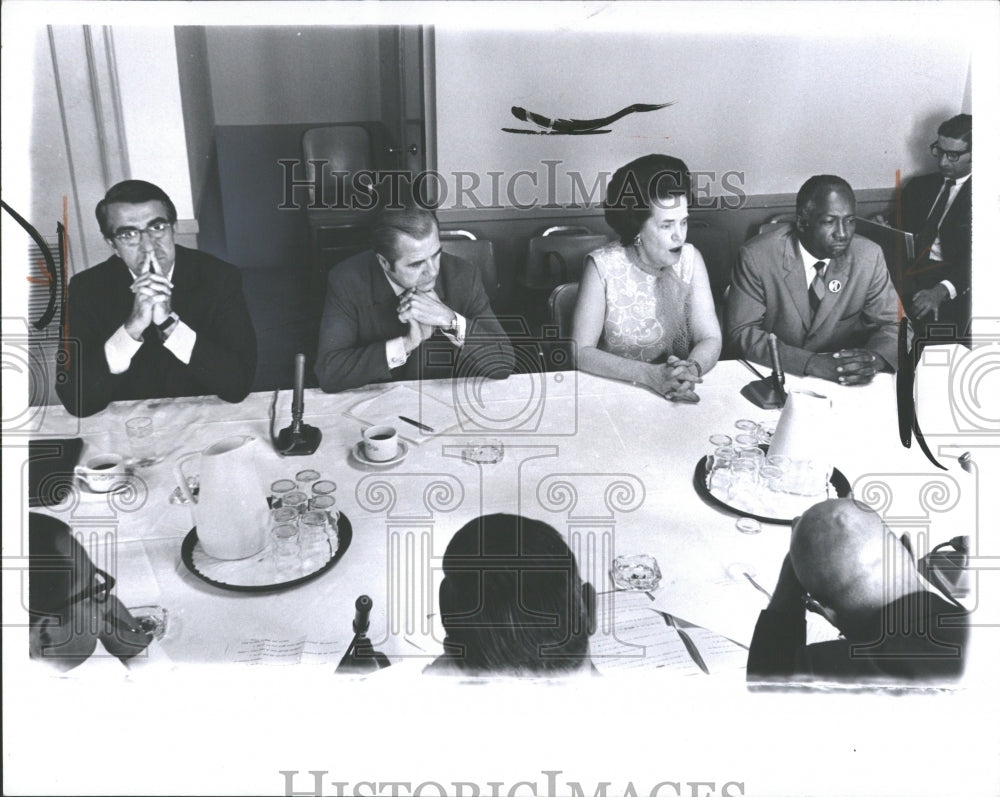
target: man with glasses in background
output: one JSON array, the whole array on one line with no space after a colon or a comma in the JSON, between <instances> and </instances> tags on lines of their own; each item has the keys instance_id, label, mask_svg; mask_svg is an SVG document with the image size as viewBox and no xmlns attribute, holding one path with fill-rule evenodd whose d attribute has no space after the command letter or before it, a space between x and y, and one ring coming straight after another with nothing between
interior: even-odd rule
<instances>
[{"instance_id":1,"label":"man with glasses in background","mask_svg":"<svg viewBox=\"0 0 1000 797\"><path fill-rule=\"evenodd\" d=\"M32 659L44 661L63 671L74 669L97 652L109 654L124 663L145 651L152 638L112 592L116 579L96 566L65 523L48 515L29 513L29 653Z\"/></svg>"},{"instance_id":2,"label":"man with glasses in background","mask_svg":"<svg viewBox=\"0 0 1000 797\"><path fill-rule=\"evenodd\" d=\"M924 330L928 323L948 324L953 328L952 338L966 336L971 316L971 226L972 116L960 113L939 125L937 138L930 146L930 152L937 162L938 172L916 176L908 182L901 195L901 224L904 229L916 235L916 258L901 276L900 293L907 314L918 330Z\"/></svg>"},{"instance_id":3,"label":"man with glasses in background","mask_svg":"<svg viewBox=\"0 0 1000 797\"><path fill-rule=\"evenodd\" d=\"M74 276L68 285L68 337L78 342L80 362L76 369L63 360L56 392L69 412L82 417L96 413L113 401L195 395L216 395L229 402L239 402L249 393L256 366L257 344L237 268L208 254L174 244L175 206L162 188L144 181L126 180L111 187L95 209L102 234L115 253L109 259Z\"/></svg>"}]
</instances>

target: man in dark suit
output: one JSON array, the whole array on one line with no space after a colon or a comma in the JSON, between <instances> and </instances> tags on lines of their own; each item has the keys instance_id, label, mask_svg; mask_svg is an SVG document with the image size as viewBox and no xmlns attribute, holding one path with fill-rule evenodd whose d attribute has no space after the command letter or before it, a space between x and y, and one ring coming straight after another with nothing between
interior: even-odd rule
<instances>
[{"instance_id":1,"label":"man in dark suit","mask_svg":"<svg viewBox=\"0 0 1000 797\"><path fill-rule=\"evenodd\" d=\"M895 370L897 363L897 295L892 286L881 249L869 240L854 236L855 197L851 188L842 178L829 175L812 176L799 190L796 200L797 220L793 226L782 225L760 234L741 248L726 304L726 343L733 355L769 364L767 340L769 333L775 333L782 365L788 373L815 376L849 385L869 383L877 372Z\"/></svg>"},{"instance_id":2,"label":"man in dark suit","mask_svg":"<svg viewBox=\"0 0 1000 797\"><path fill-rule=\"evenodd\" d=\"M103 409L112 401L194 395L217 395L226 401L239 402L249 393L256 366L256 338L242 290L239 269L212 256L174 244L175 207L162 188L144 181L130 180L114 185L95 209L102 234L116 253L109 259L72 277L68 293L68 335L78 343L80 361L77 368L62 362L57 393L69 412L85 417Z\"/></svg>"},{"instance_id":3,"label":"man in dark suit","mask_svg":"<svg viewBox=\"0 0 1000 797\"><path fill-rule=\"evenodd\" d=\"M794 682L845 681L853 684L928 683L957 679L962 673L968 635L967 611L943 597L921 578L911 552L883 523L874 510L851 499L833 499L813 506L793 523L791 545L769 605L760 615L752 639L747 666L748 682ZM805 608L821 613L842 632L840 639L806 645Z\"/></svg>"},{"instance_id":4,"label":"man in dark suit","mask_svg":"<svg viewBox=\"0 0 1000 797\"><path fill-rule=\"evenodd\" d=\"M900 282L900 291L907 314L919 329L932 322L952 325L955 338L967 334L971 313L971 250L972 146L971 115L961 114L945 121L939 126L937 139L929 148L938 165L938 173L920 175L910 180L901 194L901 222L903 229L916 234L916 259L906 269Z\"/></svg>"},{"instance_id":5,"label":"man in dark suit","mask_svg":"<svg viewBox=\"0 0 1000 797\"><path fill-rule=\"evenodd\" d=\"M322 390L336 392L376 382L462 376L508 377L514 366L513 348L492 311L479 273L475 266L441 252L436 216L425 208L390 206L378 213L372 228L373 249L356 255L335 267L329 275L326 301L322 317L315 370Z\"/></svg>"}]
</instances>

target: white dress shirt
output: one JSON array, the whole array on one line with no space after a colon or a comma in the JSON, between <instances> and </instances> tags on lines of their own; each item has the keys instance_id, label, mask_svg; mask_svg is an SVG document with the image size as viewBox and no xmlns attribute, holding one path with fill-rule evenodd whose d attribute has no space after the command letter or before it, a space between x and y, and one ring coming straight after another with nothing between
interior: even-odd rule
<instances>
[{"instance_id":1,"label":"white dress shirt","mask_svg":"<svg viewBox=\"0 0 1000 797\"><path fill-rule=\"evenodd\" d=\"M400 336L386 341L386 360L389 368L393 369L402 366L408 360L409 354L405 348L404 337ZM464 344L467 322L461 314L455 312L456 325L454 333L442 329L443 334L459 348ZM406 290L385 275L390 286L396 296L400 296Z\"/></svg>"},{"instance_id":2,"label":"white dress shirt","mask_svg":"<svg viewBox=\"0 0 1000 797\"><path fill-rule=\"evenodd\" d=\"M122 324L105 343L104 350L109 369L112 374L120 374L127 371L133 358L143 344L142 340L137 341L131 337ZM185 365L189 364L197 336L196 332L179 318L168 338L163 343L164 347ZM169 281L172 277L173 265L166 276Z\"/></svg>"}]
</instances>

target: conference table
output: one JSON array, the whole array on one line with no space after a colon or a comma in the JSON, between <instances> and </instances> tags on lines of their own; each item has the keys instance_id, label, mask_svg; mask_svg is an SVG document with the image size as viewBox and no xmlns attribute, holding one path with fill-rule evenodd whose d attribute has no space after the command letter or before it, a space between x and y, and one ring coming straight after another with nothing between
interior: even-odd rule
<instances>
[{"instance_id":1,"label":"conference table","mask_svg":"<svg viewBox=\"0 0 1000 797\"><path fill-rule=\"evenodd\" d=\"M322 443L312 456L281 457L271 445L268 416L272 394L256 392L238 405L201 397L115 403L94 416L78 420L58 407L49 407L37 438L82 437L82 461L100 452L129 453L124 421L141 415L153 418L158 462L138 470L131 489L103 495L76 488L63 502L40 510L65 519L87 546L97 564L117 576L116 592L126 605L158 604L169 611L167 633L159 644L170 664L336 664L350 644L356 597L367 593L373 601L369 639L396 664L406 662L416 670L441 652L442 631L436 609L442 555L453 533L479 515L496 512L523 514L548 522L567 537L583 575L604 596L617 594L608 574L615 556L642 553L655 557L663 574L655 605L683 622L708 628L746 647L789 547L790 525L764 523L759 534L740 533L737 515L707 503L692 487L696 462L712 449L710 434L736 434L736 420L777 421L781 410L761 410L740 395L740 388L755 377L742 362L722 361L704 377L698 404L672 403L643 388L575 371L517 374L503 381L462 379L376 385L336 394L305 390L304 420L322 431ZM227 590L198 579L181 559L181 544L195 525L191 506L176 502L174 463L179 456L235 434L254 437L245 449L258 476L262 513L271 482L310 467L336 483L337 508L351 521L352 539L341 560L317 578L288 589L257 594ZM809 378L787 377L789 390L810 390L831 397L829 458L851 483L855 496L891 516L890 502L919 502L934 469L917 449L902 448L897 437L893 375L881 374L867 387L846 387ZM423 433L401 420L394 424L407 441L406 458L389 468L361 464L351 453L365 426L387 407L412 407L404 414L427 419L436 411L441 433ZM918 532L923 549L961 532L962 513L949 513L931 522L908 510L905 531ZM467 446L485 439L502 443L504 457L494 464L470 461ZM277 428L288 425L293 394L284 390L276 400ZM614 602L604 602L596 637L613 634ZM442 406L454 412L450 427L440 424Z\"/></svg>"}]
</instances>

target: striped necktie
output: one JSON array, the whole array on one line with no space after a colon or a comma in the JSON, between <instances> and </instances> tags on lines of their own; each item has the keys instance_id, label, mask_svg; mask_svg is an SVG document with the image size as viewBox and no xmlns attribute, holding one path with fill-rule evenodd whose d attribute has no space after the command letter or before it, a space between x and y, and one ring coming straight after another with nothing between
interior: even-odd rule
<instances>
[{"instance_id":1,"label":"striped necktie","mask_svg":"<svg viewBox=\"0 0 1000 797\"><path fill-rule=\"evenodd\" d=\"M821 260L814 263L815 275L809 287L809 302L813 315L815 315L826 292L826 288L823 281L823 277L826 265L826 262Z\"/></svg>"}]
</instances>

